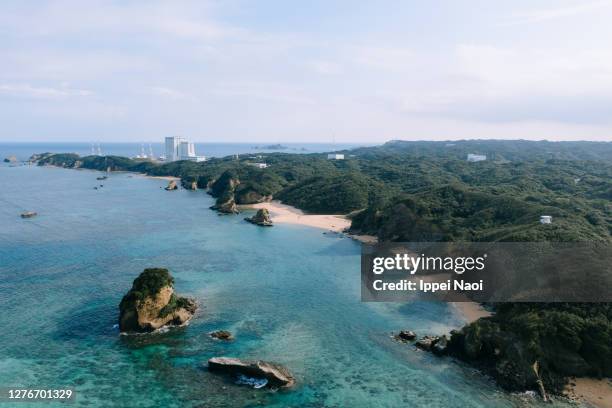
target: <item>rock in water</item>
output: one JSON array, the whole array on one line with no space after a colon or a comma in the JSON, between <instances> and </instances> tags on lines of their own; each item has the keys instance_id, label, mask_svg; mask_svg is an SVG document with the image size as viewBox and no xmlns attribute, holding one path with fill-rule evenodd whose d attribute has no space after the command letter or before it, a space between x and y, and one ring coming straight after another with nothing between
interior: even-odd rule
<instances>
[{"instance_id":1,"label":"rock in water","mask_svg":"<svg viewBox=\"0 0 612 408\"><path fill-rule=\"evenodd\" d=\"M164 189L169 191L178 189L178 188L177 184L175 180L170 180L167 187Z\"/></svg>"},{"instance_id":2,"label":"rock in water","mask_svg":"<svg viewBox=\"0 0 612 408\"><path fill-rule=\"evenodd\" d=\"M221 340L230 341L234 339L234 338L230 332L225 330L219 330L217 331L211 332L210 335L213 339L214 338Z\"/></svg>"},{"instance_id":3,"label":"rock in water","mask_svg":"<svg viewBox=\"0 0 612 408\"><path fill-rule=\"evenodd\" d=\"M37 213L32 211L26 211L20 214L21 218L31 218L37 216Z\"/></svg>"},{"instance_id":4,"label":"rock in water","mask_svg":"<svg viewBox=\"0 0 612 408\"><path fill-rule=\"evenodd\" d=\"M121 332L134 333L151 332L164 326L181 326L191 319L197 307L196 303L191 299L175 296L173 286L174 280L166 268L150 268L144 270L134 281L131 289L123 298L120 304L119 328Z\"/></svg>"},{"instance_id":5,"label":"rock in water","mask_svg":"<svg viewBox=\"0 0 612 408\"><path fill-rule=\"evenodd\" d=\"M416 334L412 331L408 330L402 330L394 337L398 340L403 341L411 341L415 339L416 338Z\"/></svg>"},{"instance_id":6,"label":"rock in water","mask_svg":"<svg viewBox=\"0 0 612 408\"><path fill-rule=\"evenodd\" d=\"M447 336L443 335L434 343L431 349L431 351L435 354L439 356L444 355L447 353L448 349L448 341Z\"/></svg>"},{"instance_id":7,"label":"rock in water","mask_svg":"<svg viewBox=\"0 0 612 408\"><path fill-rule=\"evenodd\" d=\"M216 210L221 213L226 214L238 214L239 212L235 202L234 195L233 193L225 193L220 197L218 198L215 205L210 208Z\"/></svg>"},{"instance_id":8,"label":"rock in water","mask_svg":"<svg viewBox=\"0 0 612 408\"><path fill-rule=\"evenodd\" d=\"M273 225L269 212L266 208L263 208L258 210L256 214L252 217L248 217L244 219L249 222L257 225L269 227Z\"/></svg>"},{"instance_id":9,"label":"rock in water","mask_svg":"<svg viewBox=\"0 0 612 408\"><path fill-rule=\"evenodd\" d=\"M424 336L416 342L416 346L426 351L431 351L433 346L438 342L439 338L438 336Z\"/></svg>"},{"instance_id":10,"label":"rock in water","mask_svg":"<svg viewBox=\"0 0 612 408\"><path fill-rule=\"evenodd\" d=\"M264 378L268 380L268 385L272 387L278 387L287 388L292 387L295 383L295 379L291 373L284 367L273 363L261 361L249 361L236 358L226 357L215 357L208 360L208 367L210 371L224 372L229 374L240 375L257 378Z\"/></svg>"},{"instance_id":11,"label":"rock in water","mask_svg":"<svg viewBox=\"0 0 612 408\"><path fill-rule=\"evenodd\" d=\"M9 163L16 163L17 161L17 160L16 156L12 155L7 157L4 159L4 162Z\"/></svg>"},{"instance_id":12,"label":"rock in water","mask_svg":"<svg viewBox=\"0 0 612 408\"><path fill-rule=\"evenodd\" d=\"M209 192L212 196L217 198L215 205L210 208L224 214L236 214L239 212L236 205L235 191L237 186L240 185L240 181L233 172L228 170L223 173L219 178L212 183Z\"/></svg>"}]
</instances>

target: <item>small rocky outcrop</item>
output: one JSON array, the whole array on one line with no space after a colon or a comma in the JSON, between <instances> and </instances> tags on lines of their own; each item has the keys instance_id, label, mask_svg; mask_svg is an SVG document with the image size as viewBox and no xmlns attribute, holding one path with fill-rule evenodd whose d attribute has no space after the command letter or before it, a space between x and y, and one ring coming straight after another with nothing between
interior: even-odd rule
<instances>
[{"instance_id":1,"label":"small rocky outcrop","mask_svg":"<svg viewBox=\"0 0 612 408\"><path fill-rule=\"evenodd\" d=\"M234 199L234 194L228 192L219 197L214 205L210 208L218 211L224 214L238 214L239 212Z\"/></svg>"},{"instance_id":2,"label":"small rocky outcrop","mask_svg":"<svg viewBox=\"0 0 612 408\"><path fill-rule=\"evenodd\" d=\"M438 336L431 336L427 335L416 341L415 345L419 348L426 351L432 351L433 346L438 342L439 338Z\"/></svg>"},{"instance_id":3,"label":"small rocky outcrop","mask_svg":"<svg viewBox=\"0 0 612 408\"><path fill-rule=\"evenodd\" d=\"M38 215L36 212L32 211L26 211L20 214L21 218L32 218Z\"/></svg>"},{"instance_id":4,"label":"small rocky outcrop","mask_svg":"<svg viewBox=\"0 0 612 408\"><path fill-rule=\"evenodd\" d=\"M261 226L269 227L273 226L273 223L270 216L269 211L265 208L263 208L258 210L256 214L252 217L248 217L244 219L251 223Z\"/></svg>"},{"instance_id":5,"label":"small rocky outcrop","mask_svg":"<svg viewBox=\"0 0 612 408\"><path fill-rule=\"evenodd\" d=\"M407 341L412 341L416 338L416 334L412 331L408 330L403 330L393 337L397 340L406 342Z\"/></svg>"},{"instance_id":6,"label":"small rocky outcrop","mask_svg":"<svg viewBox=\"0 0 612 408\"><path fill-rule=\"evenodd\" d=\"M197 308L195 301L184 297L180 297L174 294L174 280L166 268L150 268L144 270L134 281L131 289L123 298L120 304L119 327L121 332L132 333L142 333L151 332L165 326L181 326L189 321Z\"/></svg>"},{"instance_id":7,"label":"small rocky outcrop","mask_svg":"<svg viewBox=\"0 0 612 408\"><path fill-rule=\"evenodd\" d=\"M16 163L17 161L17 160L16 156L12 155L5 158L4 157L4 162L7 163Z\"/></svg>"},{"instance_id":8,"label":"small rocky outcrop","mask_svg":"<svg viewBox=\"0 0 612 408\"><path fill-rule=\"evenodd\" d=\"M210 208L218 211L224 214L235 214L239 213L238 209L236 205L235 192L236 187L240 184L240 180L230 171L226 171L216 180L212 184L209 192L213 197L217 197L216 204L210 207Z\"/></svg>"},{"instance_id":9,"label":"small rocky outcrop","mask_svg":"<svg viewBox=\"0 0 612 408\"><path fill-rule=\"evenodd\" d=\"M178 188L177 184L175 180L170 180L167 186L166 188L165 186L165 190L169 191L178 189Z\"/></svg>"},{"instance_id":10,"label":"small rocky outcrop","mask_svg":"<svg viewBox=\"0 0 612 408\"><path fill-rule=\"evenodd\" d=\"M197 190L198 188L198 182L195 177L188 176L184 177L180 180L182 187L188 190Z\"/></svg>"},{"instance_id":11,"label":"small rocky outcrop","mask_svg":"<svg viewBox=\"0 0 612 408\"><path fill-rule=\"evenodd\" d=\"M219 340L230 341L234 340L234 338L230 331L223 330L217 330L219 331L214 331L209 334L211 337Z\"/></svg>"},{"instance_id":12,"label":"small rocky outcrop","mask_svg":"<svg viewBox=\"0 0 612 408\"><path fill-rule=\"evenodd\" d=\"M215 357L208 360L208 370L215 372L220 372L235 375L244 375L249 377L264 378L268 380L267 386L275 388L288 388L295 385L295 379L291 373L284 367L274 363L259 361L251 361L228 357Z\"/></svg>"},{"instance_id":13,"label":"small rocky outcrop","mask_svg":"<svg viewBox=\"0 0 612 408\"><path fill-rule=\"evenodd\" d=\"M220 197L225 194L229 192L233 194L236 187L240 184L240 180L238 179L237 175L232 172L228 170L221 174L221 176L212 183L210 189L210 193L215 197Z\"/></svg>"},{"instance_id":14,"label":"small rocky outcrop","mask_svg":"<svg viewBox=\"0 0 612 408\"><path fill-rule=\"evenodd\" d=\"M444 336L439 337L437 341L432 345L431 350L433 353L439 356L447 354L448 350L448 340L445 334Z\"/></svg>"}]
</instances>

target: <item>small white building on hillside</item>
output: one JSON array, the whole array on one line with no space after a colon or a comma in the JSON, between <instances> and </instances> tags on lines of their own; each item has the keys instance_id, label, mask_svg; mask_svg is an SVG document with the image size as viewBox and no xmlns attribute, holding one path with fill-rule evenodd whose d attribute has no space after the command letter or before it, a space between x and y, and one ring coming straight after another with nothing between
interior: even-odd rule
<instances>
[{"instance_id":1,"label":"small white building on hillside","mask_svg":"<svg viewBox=\"0 0 612 408\"><path fill-rule=\"evenodd\" d=\"M540 218L540 223L543 224L551 224L552 222L552 216L546 215L542 215Z\"/></svg>"},{"instance_id":2,"label":"small white building on hillside","mask_svg":"<svg viewBox=\"0 0 612 408\"><path fill-rule=\"evenodd\" d=\"M472 154L468 154L467 157L467 161L470 162L476 162L485 161L487 160L487 156L485 155Z\"/></svg>"},{"instance_id":3,"label":"small white building on hillside","mask_svg":"<svg viewBox=\"0 0 612 408\"><path fill-rule=\"evenodd\" d=\"M330 160L344 160L344 154L341 154L331 153L327 155L327 158Z\"/></svg>"}]
</instances>

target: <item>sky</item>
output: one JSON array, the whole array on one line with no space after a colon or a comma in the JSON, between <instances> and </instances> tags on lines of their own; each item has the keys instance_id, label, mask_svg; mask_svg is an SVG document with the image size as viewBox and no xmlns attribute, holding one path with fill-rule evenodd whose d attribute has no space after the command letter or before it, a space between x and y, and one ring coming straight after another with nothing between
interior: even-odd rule
<instances>
[{"instance_id":1,"label":"sky","mask_svg":"<svg viewBox=\"0 0 612 408\"><path fill-rule=\"evenodd\" d=\"M612 141L612 0L414 1L270 1L266 0L190 1L3 1L0 5L0 141L80 141L84 142L159 141L165 136L180 135L199 142L344 142L377 143L393 139L438 140L484 138Z\"/></svg>"}]
</instances>

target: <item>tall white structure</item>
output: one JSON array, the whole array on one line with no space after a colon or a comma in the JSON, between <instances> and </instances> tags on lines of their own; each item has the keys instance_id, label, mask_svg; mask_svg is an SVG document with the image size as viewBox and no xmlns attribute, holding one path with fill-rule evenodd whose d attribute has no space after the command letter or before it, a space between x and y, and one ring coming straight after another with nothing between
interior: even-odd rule
<instances>
[{"instance_id":1,"label":"tall white structure","mask_svg":"<svg viewBox=\"0 0 612 408\"><path fill-rule=\"evenodd\" d=\"M190 157L192 157L196 156L194 143L187 141L181 141L179 145L179 156L180 160L189 160Z\"/></svg>"},{"instance_id":2,"label":"tall white structure","mask_svg":"<svg viewBox=\"0 0 612 408\"><path fill-rule=\"evenodd\" d=\"M175 136L171 137L165 137L165 155L166 161L174 161L179 160L179 147L181 142L183 138L179 136Z\"/></svg>"},{"instance_id":3,"label":"tall white structure","mask_svg":"<svg viewBox=\"0 0 612 408\"><path fill-rule=\"evenodd\" d=\"M195 144L179 136L165 137L165 161L189 160L198 162L206 160L204 156L197 156L195 152Z\"/></svg>"}]
</instances>

